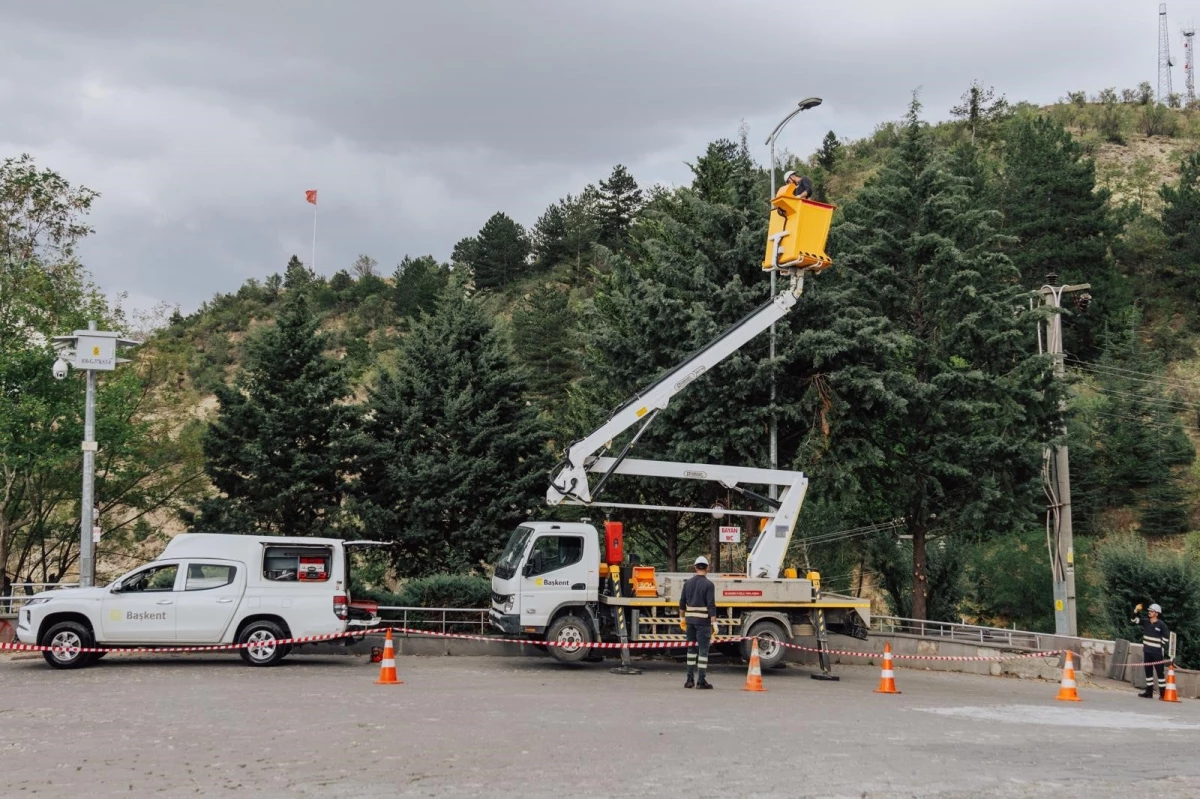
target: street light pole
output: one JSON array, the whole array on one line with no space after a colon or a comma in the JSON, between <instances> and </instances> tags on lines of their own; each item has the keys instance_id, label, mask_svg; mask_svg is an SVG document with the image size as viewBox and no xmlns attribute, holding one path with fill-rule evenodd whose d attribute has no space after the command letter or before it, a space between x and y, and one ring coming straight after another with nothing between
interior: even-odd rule
<instances>
[{"instance_id":1,"label":"street light pole","mask_svg":"<svg viewBox=\"0 0 1200 799\"><path fill-rule=\"evenodd\" d=\"M775 142L782 129L796 116L801 112L817 106L823 102L821 98L811 97L799 102L797 108L787 115L774 129L766 141L770 148L770 194L769 203L775 197L775 175L776 169ZM769 452L771 469L778 469L778 424L774 406L777 394L776 379L772 373L770 388L771 414ZM772 364L776 356L776 325L772 323L769 334L769 358ZM770 275L770 292L772 299L776 296L777 273L773 268ZM769 498L776 499L777 487L773 485L769 487Z\"/></svg>"}]
</instances>

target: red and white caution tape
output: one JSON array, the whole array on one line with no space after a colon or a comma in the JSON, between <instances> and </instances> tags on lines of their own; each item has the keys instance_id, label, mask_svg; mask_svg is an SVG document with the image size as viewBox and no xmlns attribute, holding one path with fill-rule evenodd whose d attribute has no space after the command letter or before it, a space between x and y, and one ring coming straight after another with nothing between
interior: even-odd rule
<instances>
[{"instance_id":1,"label":"red and white caution tape","mask_svg":"<svg viewBox=\"0 0 1200 799\"><path fill-rule=\"evenodd\" d=\"M530 645L573 649L582 648L580 643L439 632L403 627L381 627L340 633L282 639L266 642L188 646L101 647L57 647L17 643L0 643L0 651L41 652L53 651L95 653L129 653L133 654L156 653L168 654L181 653L227 652L250 648L262 648L264 644L280 646L325 642L368 635L382 635L390 629L393 634L492 643ZM899 660L974 661L997 661L1062 655L1066 650L1048 650L1038 652L992 656L956 656L918 655L891 653L891 658ZM674 649L685 648L689 645L685 640L642 642L598 642L585 645L590 649L615 650L627 649L634 650ZM821 649L778 641L774 642L792 650L849 657L881 658L883 653L846 650ZM712 644L733 643L749 640L750 636L719 636L713 638ZM1146 664L1139 663L1126 665L1157 665L1171 661L1160 661Z\"/></svg>"}]
</instances>

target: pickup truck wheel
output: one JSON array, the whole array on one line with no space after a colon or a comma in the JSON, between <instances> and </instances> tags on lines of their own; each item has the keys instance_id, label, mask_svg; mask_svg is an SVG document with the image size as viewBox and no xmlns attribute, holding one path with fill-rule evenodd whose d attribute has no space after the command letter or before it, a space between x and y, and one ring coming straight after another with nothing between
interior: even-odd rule
<instances>
[{"instance_id":1,"label":"pickup truck wheel","mask_svg":"<svg viewBox=\"0 0 1200 799\"><path fill-rule=\"evenodd\" d=\"M791 641L783 628L778 622L771 620L762 620L755 623L747 633L750 638L758 638L760 662L761 668L765 670L775 666L783 661L786 649L781 644ZM742 644L742 650L743 658L748 661L751 655L751 640L745 640Z\"/></svg>"},{"instance_id":2,"label":"pickup truck wheel","mask_svg":"<svg viewBox=\"0 0 1200 799\"><path fill-rule=\"evenodd\" d=\"M560 644L547 647L552 655L559 662L580 662L591 655L592 634L586 622L579 617L568 615L559 618L551 625L545 636L547 642Z\"/></svg>"},{"instance_id":3,"label":"pickup truck wheel","mask_svg":"<svg viewBox=\"0 0 1200 799\"><path fill-rule=\"evenodd\" d=\"M246 646L240 650L241 657L248 664L254 666L273 666L280 662L290 650L289 646L277 643L286 637L281 627L276 623L264 620L251 623L244 629L239 637L238 643Z\"/></svg>"},{"instance_id":4,"label":"pickup truck wheel","mask_svg":"<svg viewBox=\"0 0 1200 799\"><path fill-rule=\"evenodd\" d=\"M93 661L94 653L87 653L79 650L94 646L92 635L85 626L77 622L66 621L56 624L47 631L42 641L43 646L55 647L57 649L43 652L43 657L48 664L58 669L72 669L81 668L88 665Z\"/></svg>"}]
</instances>

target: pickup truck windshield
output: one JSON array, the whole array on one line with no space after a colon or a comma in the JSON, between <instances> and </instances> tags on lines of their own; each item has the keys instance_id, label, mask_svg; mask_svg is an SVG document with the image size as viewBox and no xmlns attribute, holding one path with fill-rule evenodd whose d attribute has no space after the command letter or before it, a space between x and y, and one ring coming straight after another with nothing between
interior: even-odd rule
<instances>
[{"instance_id":1,"label":"pickup truck windshield","mask_svg":"<svg viewBox=\"0 0 1200 799\"><path fill-rule=\"evenodd\" d=\"M531 528L522 526L517 528L511 535L495 569L495 574L502 579L508 579L514 576L530 536L533 532Z\"/></svg>"}]
</instances>

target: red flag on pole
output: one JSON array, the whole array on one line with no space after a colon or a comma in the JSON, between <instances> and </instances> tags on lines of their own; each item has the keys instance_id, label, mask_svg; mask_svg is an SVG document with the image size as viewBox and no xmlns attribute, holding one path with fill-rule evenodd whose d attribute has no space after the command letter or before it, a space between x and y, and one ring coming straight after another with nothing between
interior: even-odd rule
<instances>
[{"instance_id":1,"label":"red flag on pole","mask_svg":"<svg viewBox=\"0 0 1200 799\"><path fill-rule=\"evenodd\" d=\"M307 202L308 202L316 206L317 202L317 190L306 190L305 193Z\"/></svg>"}]
</instances>

